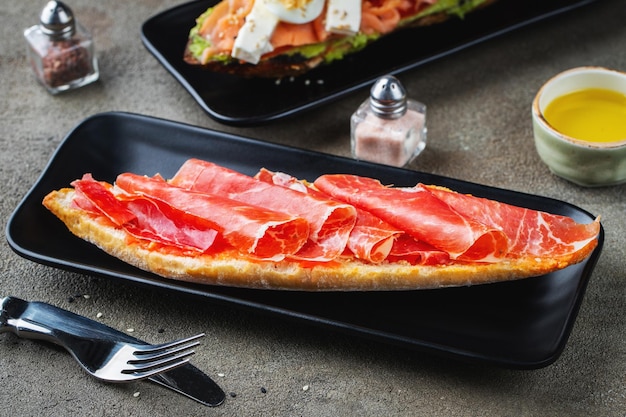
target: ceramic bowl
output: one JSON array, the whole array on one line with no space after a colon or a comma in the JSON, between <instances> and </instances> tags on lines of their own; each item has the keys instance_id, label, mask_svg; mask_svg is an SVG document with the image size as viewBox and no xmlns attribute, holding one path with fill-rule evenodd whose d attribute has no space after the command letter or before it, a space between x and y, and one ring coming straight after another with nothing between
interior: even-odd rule
<instances>
[{"instance_id":1,"label":"ceramic bowl","mask_svg":"<svg viewBox=\"0 0 626 417\"><path fill-rule=\"evenodd\" d=\"M543 117L543 113L548 104L556 98L575 91L590 88L601 88L615 91L626 95L626 73L600 67L591 67L587 66L571 69L558 74L546 82L539 90L532 104L532 118L535 143L538 154L542 160L550 169L555 174L577 184L588 187L613 185L626 182L626 137L623 141L602 143L584 141L563 134L555 130Z\"/></svg>"}]
</instances>

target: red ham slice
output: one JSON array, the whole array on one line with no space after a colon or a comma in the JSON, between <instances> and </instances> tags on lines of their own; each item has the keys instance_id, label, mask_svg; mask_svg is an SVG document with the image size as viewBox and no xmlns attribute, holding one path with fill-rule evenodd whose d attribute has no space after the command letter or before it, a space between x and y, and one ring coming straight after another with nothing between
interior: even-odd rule
<instances>
[{"instance_id":1,"label":"red ham slice","mask_svg":"<svg viewBox=\"0 0 626 417\"><path fill-rule=\"evenodd\" d=\"M308 222L304 219L300 218L218 196L190 191L170 185L162 179L146 177L128 173L117 176L116 187L132 195L140 195L166 204L190 216L209 220L219 226L224 237L229 244L243 252L265 259L279 260L298 251L308 239Z\"/></svg>"},{"instance_id":2,"label":"red ham slice","mask_svg":"<svg viewBox=\"0 0 626 417\"><path fill-rule=\"evenodd\" d=\"M386 259L391 251L397 237L403 233L375 216L363 210L358 210L357 221L350 235L348 243L348 248L357 258L374 263L380 263Z\"/></svg>"},{"instance_id":3,"label":"red ham slice","mask_svg":"<svg viewBox=\"0 0 626 417\"><path fill-rule=\"evenodd\" d=\"M356 221L356 210L350 205L308 194L303 193L262 181L218 165L196 159L190 159L184 163L174 177L170 180L170 184L189 190L223 196L234 200L275 210L306 219L309 224L309 241L294 257L301 259L325 261L334 259L344 251L351 231Z\"/></svg>"},{"instance_id":4,"label":"red ham slice","mask_svg":"<svg viewBox=\"0 0 626 417\"><path fill-rule=\"evenodd\" d=\"M115 224L123 228L130 234L135 237L165 244L173 245L183 249L205 252L212 246L218 233L214 224L201 219L185 218L184 213L174 213L170 207L141 197L118 199L111 191L109 186L94 180L90 174L85 174L81 180L77 180L72 183L76 191L74 202L78 207L88 211L104 215Z\"/></svg>"},{"instance_id":5,"label":"red ham slice","mask_svg":"<svg viewBox=\"0 0 626 417\"><path fill-rule=\"evenodd\" d=\"M347 245L348 250L357 258L373 263L379 263L385 260L393 247L396 236L404 233L371 214L363 210L357 209L357 219L355 224L350 233ZM261 181L285 187L302 193L323 196L324 199L330 197L309 186L303 181L283 172L273 172L263 168L253 177Z\"/></svg>"},{"instance_id":6,"label":"red ham slice","mask_svg":"<svg viewBox=\"0 0 626 417\"><path fill-rule=\"evenodd\" d=\"M387 259L391 262L396 262L401 260L406 261L413 265L443 265L451 263L449 254L426 243L418 240L407 234L404 233L396 238Z\"/></svg>"},{"instance_id":7,"label":"red ham slice","mask_svg":"<svg viewBox=\"0 0 626 417\"><path fill-rule=\"evenodd\" d=\"M509 250L510 256L534 255L539 256L546 253L554 255L566 255L574 253L596 239L600 229L600 225L598 221L587 224L579 224L569 217L551 214L506 204L500 202L458 193L438 187L427 187L435 196L453 207L458 212L462 214L489 226L501 229L508 236L510 244Z\"/></svg>"},{"instance_id":8,"label":"red ham slice","mask_svg":"<svg viewBox=\"0 0 626 417\"><path fill-rule=\"evenodd\" d=\"M437 249L448 253L452 259L489 262L501 260L508 253L508 238L501 230L478 222L455 211L450 206L433 195L428 189L419 185L412 188L393 188L385 186L375 179L343 174L321 176L313 183L317 188L333 197L367 211L407 233L418 240L427 243Z\"/></svg>"},{"instance_id":9,"label":"red ham slice","mask_svg":"<svg viewBox=\"0 0 626 417\"><path fill-rule=\"evenodd\" d=\"M357 220L350 234L347 246L351 253L358 258L373 263L380 263L387 259L393 262L403 260L415 265L419 264L426 265L439 265L448 263L451 259L446 252L438 250L430 245L416 240L402 231L368 212L362 209L357 208ZM273 172L263 168L254 177L260 180L289 188L298 191L332 198L328 194L324 194L303 181L283 172Z\"/></svg>"}]
</instances>

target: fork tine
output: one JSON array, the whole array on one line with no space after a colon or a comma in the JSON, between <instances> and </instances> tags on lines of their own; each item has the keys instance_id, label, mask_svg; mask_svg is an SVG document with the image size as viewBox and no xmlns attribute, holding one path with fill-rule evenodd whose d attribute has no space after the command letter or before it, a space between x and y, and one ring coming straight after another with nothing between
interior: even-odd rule
<instances>
[{"instance_id":1,"label":"fork tine","mask_svg":"<svg viewBox=\"0 0 626 417\"><path fill-rule=\"evenodd\" d=\"M196 353L192 350L187 350L180 353L164 356L160 355L159 359L151 360L129 360L122 373L134 373L167 366L172 363L176 363L184 360L188 360L188 357Z\"/></svg>"},{"instance_id":2,"label":"fork tine","mask_svg":"<svg viewBox=\"0 0 626 417\"><path fill-rule=\"evenodd\" d=\"M132 354L136 359L131 359L127 362L130 364L135 364L139 365L144 364L157 363L161 360L167 361L172 360L181 356L187 356L183 354L181 355L176 355L187 351L200 345L199 341L185 345L179 346L175 349L163 350L158 350L154 352L148 353L142 351L138 352L136 351ZM191 354L195 353L192 349Z\"/></svg>"},{"instance_id":3,"label":"fork tine","mask_svg":"<svg viewBox=\"0 0 626 417\"><path fill-rule=\"evenodd\" d=\"M132 358L127 361L122 373L127 375L131 375L136 379L144 378L173 369L188 362L188 357L196 353L192 349L200 344L197 340L205 335L200 334L191 337L157 345L136 346L132 354Z\"/></svg>"},{"instance_id":4,"label":"fork tine","mask_svg":"<svg viewBox=\"0 0 626 417\"><path fill-rule=\"evenodd\" d=\"M184 365L190 361L186 356L184 359L176 361L166 361L165 365L157 367L152 367L145 369L129 370L125 370L121 373L129 374L133 376L132 380L146 378L162 373L166 372Z\"/></svg>"},{"instance_id":5,"label":"fork tine","mask_svg":"<svg viewBox=\"0 0 626 417\"><path fill-rule=\"evenodd\" d=\"M205 336L204 332L194 336L165 343L156 345L147 345L138 347L134 353L136 355L144 355L148 356L156 352L161 352L166 350L170 350L179 346L187 344L193 341L201 338ZM199 341L192 345L195 346L199 345Z\"/></svg>"}]
</instances>

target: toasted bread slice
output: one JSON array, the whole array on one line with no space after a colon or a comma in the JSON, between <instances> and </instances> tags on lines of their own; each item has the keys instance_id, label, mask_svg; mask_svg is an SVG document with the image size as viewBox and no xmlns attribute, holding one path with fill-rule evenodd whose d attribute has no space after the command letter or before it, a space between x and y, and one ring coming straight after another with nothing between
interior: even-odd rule
<instances>
[{"instance_id":1,"label":"toasted bread slice","mask_svg":"<svg viewBox=\"0 0 626 417\"><path fill-rule=\"evenodd\" d=\"M191 30L184 54L184 61L189 64L199 66L211 72L232 74L245 77L276 78L301 75L321 65L328 64L341 59L345 56L359 51L389 33L358 33L354 35L340 36L332 36L322 45L318 44L313 48L307 48L313 45L303 45L291 47L282 47L279 53L274 53L261 57L260 63L252 64L233 58L228 55L231 51L220 51L215 53L207 54L203 47L198 46L197 42L206 43L207 39L202 39L199 30L211 9L198 18L196 26ZM494 3L497 0L472 0L468 1L446 0L440 0L414 16L409 16L402 19L393 31L428 26L444 22L451 18L461 18L467 13Z\"/></svg>"}]
</instances>

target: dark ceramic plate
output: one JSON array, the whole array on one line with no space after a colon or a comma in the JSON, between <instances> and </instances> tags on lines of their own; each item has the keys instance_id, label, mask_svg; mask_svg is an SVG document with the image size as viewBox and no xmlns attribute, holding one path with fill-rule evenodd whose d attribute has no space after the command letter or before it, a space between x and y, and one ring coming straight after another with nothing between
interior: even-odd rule
<instances>
[{"instance_id":1,"label":"dark ceramic plate","mask_svg":"<svg viewBox=\"0 0 626 417\"><path fill-rule=\"evenodd\" d=\"M119 173L128 171L148 175L159 173L169 178L188 157L199 157L252 175L261 167L288 172L300 178L311 180L324 173L344 172L375 177L386 183L408 186L420 182L445 186L458 191L544 211L570 216L580 222L591 222L594 216L572 205L552 199L478 185L448 178L280 146L173 122L124 113L104 113L87 119L70 132L58 149L39 179L10 218L6 231L10 246L23 257L51 266L154 287L174 293L193 295L211 302L230 304L376 339L414 349L515 368L536 368L548 365L557 359L565 345L602 246L603 232L598 247L586 261L553 274L518 281L469 287L399 292L342 292L318 293L254 290L190 284L162 278L129 266L70 234L62 223L42 206L41 201L49 191L67 186L84 173L91 172L97 179L113 181Z\"/></svg>"},{"instance_id":2,"label":"dark ceramic plate","mask_svg":"<svg viewBox=\"0 0 626 417\"><path fill-rule=\"evenodd\" d=\"M495 4L467 15L463 20L455 18L444 23L428 27L400 31L377 41L361 51L331 65L318 68L293 80L286 79L277 84L275 79L245 79L234 76L214 73L186 64L182 58L189 31L194 26L196 18L217 0L205 0L183 4L150 18L142 25L142 38L145 46L169 72L173 75L211 117L223 123L235 125L253 125L277 119L330 102L371 84L378 77L385 74L398 74L504 33L589 3L595 0L500 0Z\"/></svg>"}]
</instances>

